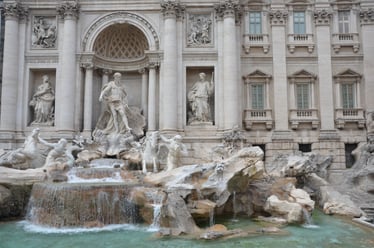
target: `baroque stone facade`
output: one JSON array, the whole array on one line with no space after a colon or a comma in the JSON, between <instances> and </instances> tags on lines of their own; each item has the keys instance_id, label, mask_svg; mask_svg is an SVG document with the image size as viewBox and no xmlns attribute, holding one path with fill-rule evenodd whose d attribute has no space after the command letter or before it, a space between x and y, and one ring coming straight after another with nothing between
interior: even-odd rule
<instances>
[{"instance_id":1,"label":"baroque stone facade","mask_svg":"<svg viewBox=\"0 0 374 248\"><path fill-rule=\"evenodd\" d=\"M159 131L164 134L181 135L189 151L188 163L209 160L209 150L221 142L226 132L239 127L247 144L260 145L265 151L265 163L270 162L277 153L291 153L298 150L318 152L335 156L330 171L330 179L339 182L339 176L350 164L350 153L358 144L367 140L367 116L374 111L374 80L373 63L374 4L369 1L311 0L300 1L278 0L237 1L233 0L166 1L156 0L130 1L91 1L4 0L2 11L5 23L1 99L0 143L2 149L12 149L20 146L36 125L49 140L70 139L79 132L88 138L95 128L103 108L99 98L102 87L111 81L115 72L122 73L121 83L126 87L128 106L140 108L147 123L145 131ZM48 75L54 91L53 120L46 125L35 119L35 110L30 104L44 75ZM215 82L210 94L199 96L201 116L210 115L199 122L191 121L197 115L193 111L189 92L202 73L206 76L205 82Z\"/></svg>"}]
</instances>

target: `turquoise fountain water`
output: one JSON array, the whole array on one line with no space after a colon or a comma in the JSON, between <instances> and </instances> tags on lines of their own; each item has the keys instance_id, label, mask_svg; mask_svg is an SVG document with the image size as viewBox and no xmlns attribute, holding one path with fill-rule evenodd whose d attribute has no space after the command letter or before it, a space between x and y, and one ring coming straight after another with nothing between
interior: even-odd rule
<instances>
[{"instance_id":1,"label":"turquoise fountain water","mask_svg":"<svg viewBox=\"0 0 374 248\"><path fill-rule=\"evenodd\" d=\"M365 248L374 246L374 231L356 225L349 221L344 220L334 217L324 215L316 210L313 215L314 227L310 228L295 225L283 228L289 234L285 235L272 235L259 233L248 237L225 240L206 241L189 239L187 237L175 238L157 238L154 231L147 226L135 225L112 225L101 228L73 228L67 229L49 228L32 225L25 221L0 223L0 248L17 248L21 247L36 248L51 247L55 248L78 247L104 247L108 248L125 247L150 247L154 248L161 247L171 247L175 248L184 247L268 247L286 248L297 247L303 248L308 247L321 247L332 248L334 247ZM221 223L225 225L230 229L241 228L260 230L264 227L260 224L245 218L238 218L238 222L233 222L229 219L215 219L216 223Z\"/></svg>"}]
</instances>

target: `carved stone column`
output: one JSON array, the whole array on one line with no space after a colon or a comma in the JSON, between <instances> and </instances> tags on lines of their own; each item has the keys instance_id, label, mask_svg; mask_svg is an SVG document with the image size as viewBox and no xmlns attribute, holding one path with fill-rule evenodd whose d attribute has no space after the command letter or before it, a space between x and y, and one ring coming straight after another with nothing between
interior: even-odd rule
<instances>
[{"instance_id":1,"label":"carved stone column","mask_svg":"<svg viewBox=\"0 0 374 248\"><path fill-rule=\"evenodd\" d=\"M77 27L76 22L78 17L79 5L74 1L68 1L62 3L57 9L58 12L61 18L64 18L63 42L62 46L61 61L61 84L56 86L56 93L58 94L56 97L56 126L61 131L73 131L74 129L75 106L76 96L75 94L76 90L76 72L77 68L76 53L76 37Z\"/></svg>"},{"instance_id":2,"label":"carved stone column","mask_svg":"<svg viewBox=\"0 0 374 248\"><path fill-rule=\"evenodd\" d=\"M94 68L92 63L86 63L81 66L86 69L85 70L85 78L84 99L84 124L83 131L89 133L92 131L92 109L93 101L92 97L93 89L93 70Z\"/></svg>"},{"instance_id":3,"label":"carved stone column","mask_svg":"<svg viewBox=\"0 0 374 248\"><path fill-rule=\"evenodd\" d=\"M218 56L217 73L216 72L217 77L215 80L216 95L215 99L224 99L223 80L224 76L223 53L223 16L221 11L220 10L219 6L216 6L217 41L217 52ZM224 120L225 122L224 114L223 109L224 111L224 105L223 101L220 100L215 102L215 106L216 124L216 125L220 131L224 129Z\"/></svg>"},{"instance_id":4,"label":"carved stone column","mask_svg":"<svg viewBox=\"0 0 374 248\"><path fill-rule=\"evenodd\" d=\"M18 98L17 93L19 80L17 68L19 68L19 19L27 15L27 11L21 7L21 5L15 2L16 3L5 4L4 7L5 22L4 45L3 75L1 103L1 129L7 131L15 131L17 116L17 104Z\"/></svg>"},{"instance_id":5,"label":"carved stone column","mask_svg":"<svg viewBox=\"0 0 374 248\"><path fill-rule=\"evenodd\" d=\"M363 71L365 99L366 113L374 111L374 99L373 95L374 89L374 69L373 71L374 63L374 42L373 44L374 36L374 9L362 9L360 12L360 19L362 39L362 49L364 58L363 59Z\"/></svg>"},{"instance_id":6,"label":"carved stone column","mask_svg":"<svg viewBox=\"0 0 374 248\"><path fill-rule=\"evenodd\" d=\"M237 76L238 72L238 56L237 49L236 28L235 19L236 13L239 9L239 5L237 1L227 0L216 7L217 14L223 18L223 69L223 103L224 121L223 126L225 130L230 129L238 125L239 127L241 122L239 119L239 110L238 106L240 106L239 101L239 81Z\"/></svg>"},{"instance_id":7,"label":"carved stone column","mask_svg":"<svg viewBox=\"0 0 374 248\"><path fill-rule=\"evenodd\" d=\"M275 128L276 131L284 131L288 130L288 114L289 109L287 99L278 96L287 96L288 94L287 66L286 65L286 26L288 14L284 9L280 9L276 10L270 10L269 15L271 23L272 36L277 38L272 40L273 60L274 89L274 106Z\"/></svg>"},{"instance_id":8,"label":"carved stone column","mask_svg":"<svg viewBox=\"0 0 374 248\"><path fill-rule=\"evenodd\" d=\"M163 79L160 85L160 129L173 131L177 130L178 120L178 80L177 73L178 69L177 64L178 60L177 59L177 17L180 17L182 12L182 8L180 4L174 1L163 1L161 5L164 18L164 30L163 45L164 49L163 72Z\"/></svg>"},{"instance_id":9,"label":"carved stone column","mask_svg":"<svg viewBox=\"0 0 374 248\"><path fill-rule=\"evenodd\" d=\"M157 129L156 122L156 72L157 64L153 63L149 65L148 70L149 73L148 78L149 82L148 95L148 130L150 131L154 131Z\"/></svg>"},{"instance_id":10,"label":"carved stone column","mask_svg":"<svg viewBox=\"0 0 374 248\"><path fill-rule=\"evenodd\" d=\"M334 130L334 111L333 90L332 72L331 61L331 33L330 26L332 15L331 10L321 9L319 10L317 9L314 14L315 23L316 27L316 45L318 48L318 62L319 91L320 106L321 130Z\"/></svg>"},{"instance_id":11,"label":"carved stone column","mask_svg":"<svg viewBox=\"0 0 374 248\"><path fill-rule=\"evenodd\" d=\"M148 105L147 107L148 99L148 76L147 71L144 67L143 69L139 70L139 72L142 76L141 94L141 106L143 114L143 115L147 120L148 114Z\"/></svg>"},{"instance_id":12,"label":"carved stone column","mask_svg":"<svg viewBox=\"0 0 374 248\"><path fill-rule=\"evenodd\" d=\"M109 82L109 75L111 72L110 70L104 69L102 71L102 75L101 88L106 84Z\"/></svg>"}]
</instances>

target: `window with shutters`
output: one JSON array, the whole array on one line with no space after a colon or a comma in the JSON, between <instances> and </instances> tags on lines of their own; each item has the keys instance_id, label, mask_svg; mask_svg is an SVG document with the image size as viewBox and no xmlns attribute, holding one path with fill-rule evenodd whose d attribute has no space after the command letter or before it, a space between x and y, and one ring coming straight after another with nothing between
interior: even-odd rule
<instances>
[{"instance_id":1,"label":"window with shutters","mask_svg":"<svg viewBox=\"0 0 374 248\"><path fill-rule=\"evenodd\" d=\"M260 110L264 109L264 84L255 84L251 85L251 91L252 105L252 109Z\"/></svg>"},{"instance_id":2,"label":"window with shutters","mask_svg":"<svg viewBox=\"0 0 374 248\"><path fill-rule=\"evenodd\" d=\"M309 100L310 96L309 87L310 89L310 84L306 83L297 83L296 86L296 95L297 109L309 109L310 107Z\"/></svg>"},{"instance_id":3,"label":"window with shutters","mask_svg":"<svg viewBox=\"0 0 374 248\"><path fill-rule=\"evenodd\" d=\"M352 83L345 83L341 84L342 105L343 109L350 109L355 107L355 101L354 97L355 95L354 88L354 84Z\"/></svg>"}]
</instances>

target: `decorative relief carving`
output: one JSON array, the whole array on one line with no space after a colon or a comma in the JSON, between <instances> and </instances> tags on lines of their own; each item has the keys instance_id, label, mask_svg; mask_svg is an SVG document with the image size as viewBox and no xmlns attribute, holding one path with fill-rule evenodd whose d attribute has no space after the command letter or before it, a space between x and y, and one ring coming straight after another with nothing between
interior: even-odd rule
<instances>
[{"instance_id":1,"label":"decorative relief carving","mask_svg":"<svg viewBox=\"0 0 374 248\"><path fill-rule=\"evenodd\" d=\"M211 14L189 14L187 40L187 45L190 47L198 47L202 46L211 45L212 43L212 19Z\"/></svg>"},{"instance_id":2,"label":"decorative relief carving","mask_svg":"<svg viewBox=\"0 0 374 248\"><path fill-rule=\"evenodd\" d=\"M77 1L68 1L61 3L56 9L58 13L61 18L78 18L79 13L79 9L80 7Z\"/></svg>"},{"instance_id":3,"label":"decorative relief carving","mask_svg":"<svg viewBox=\"0 0 374 248\"><path fill-rule=\"evenodd\" d=\"M182 18L184 14L185 8L185 6L180 4L179 2L168 0L161 2L161 10L164 16L164 18Z\"/></svg>"},{"instance_id":4,"label":"decorative relief carving","mask_svg":"<svg viewBox=\"0 0 374 248\"><path fill-rule=\"evenodd\" d=\"M56 48L57 32L56 18L54 17L39 16L35 16L33 21L32 34L32 47L35 48Z\"/></svg>"},{"instance_id":5,"label":"decorative relief carving","mask_svg":"<svg viewBox=\"0 0 374 248\"><path fill-rule=\"evenodd\" d=\"M271 21L271 25L285 25L287 22L288 14L289 13L283 10L270 10L269 15Z\"/></svg>"},{"instance_id":6,"label":"decorative relief carving","mask_svg":"<svg viewBox=\"0 0 374 248\"><path fill-rule=\"evenodd\" d=\"M318 25L329 25L331 21L332 13L330 10L323 9L314 12L315 24Z\"/></svg>"},{"instance_id":7,"label":"decorative relief carving","mask_svg":"<svg viewBox=\"0 0 374 248\"><path fill-rule=\"evenodd\" d=\"M360 12L360 20L361 24L374 24L374 10L371 8L367 9L362 9Z\"/></svg>"},{"instance_id":8,"label":"decorative relief carving","mask_svg":"<svg viewBox=\"0 0 374 248\"><path fill-rule=\"evenodd\" d=\"M4 4L4 15L6 19L9 18L17 18L15 19L21 18L25 18L28 14L28 10L22 6L22 5L17 2L13 2L15 3L8 3Z\"/></svg>"}]
</instances>

